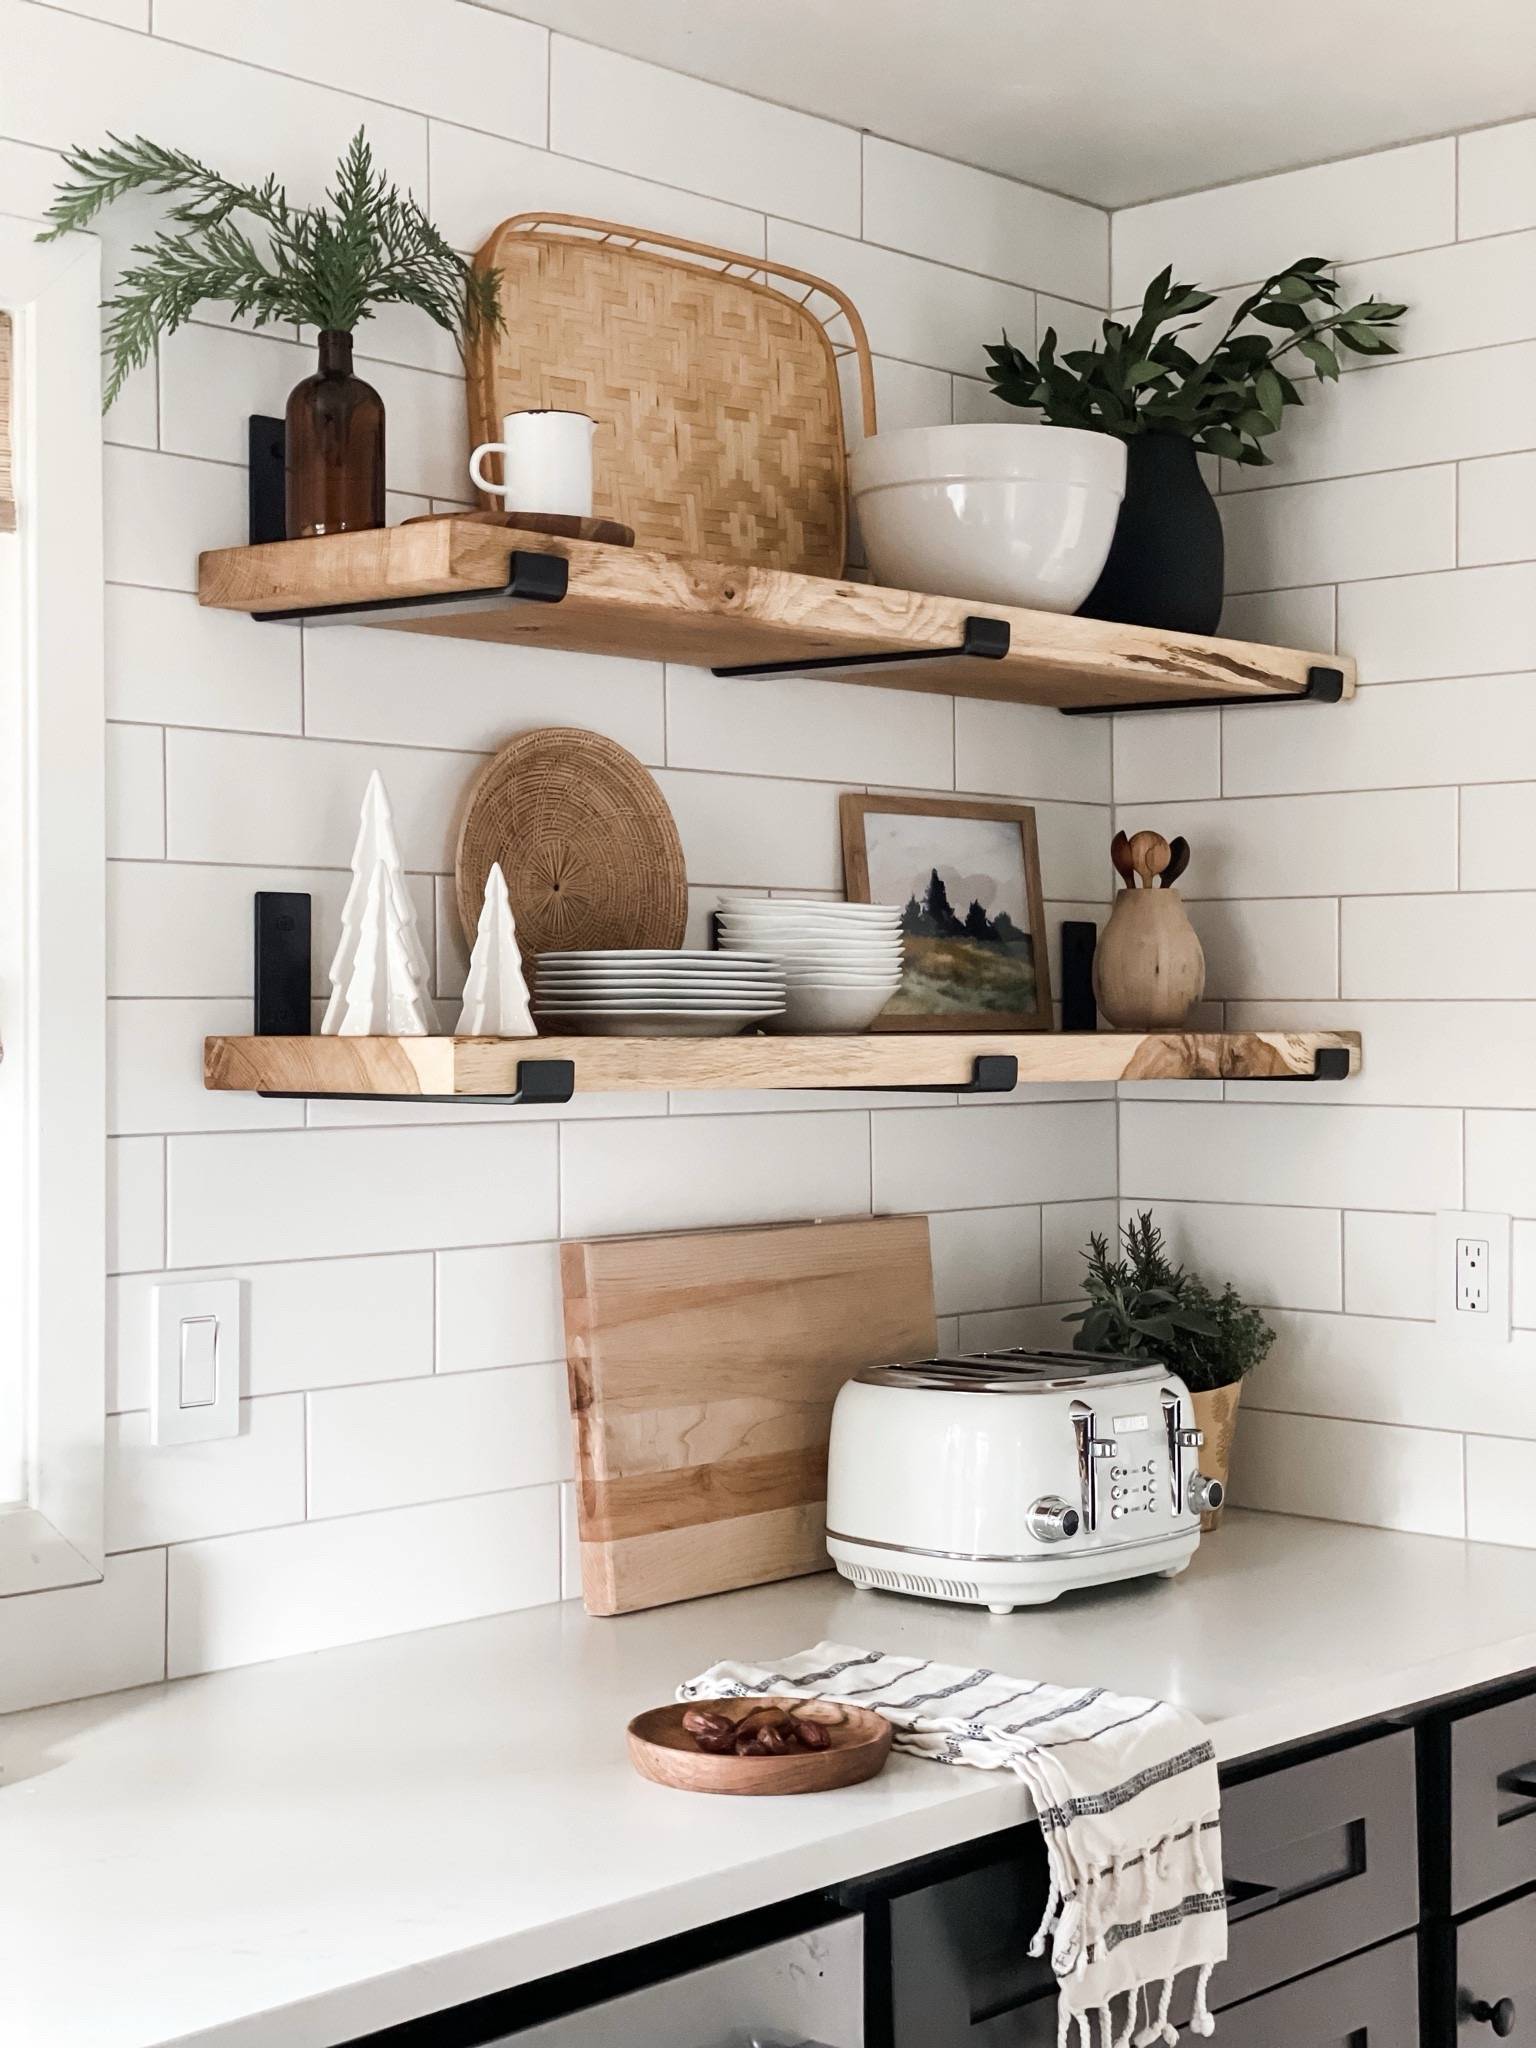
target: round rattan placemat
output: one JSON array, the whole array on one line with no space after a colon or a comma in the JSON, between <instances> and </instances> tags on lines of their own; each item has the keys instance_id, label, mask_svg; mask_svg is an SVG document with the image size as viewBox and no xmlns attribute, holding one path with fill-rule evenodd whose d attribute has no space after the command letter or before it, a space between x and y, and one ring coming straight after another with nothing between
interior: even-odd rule
<instances>
[{"instance_id":1,"label":"round rattan placemat","mask_svg":"<svg viewBox=\"0 0 1536 2048\"><path fill-rule=\"evenodd\" d=\"M469 792L458 836L455 887L461 924L471 943L477 928L488 871L498 861L505 877L524 959L546 952L596 948L674 948L682 945L687 917L686 870L676 824L656 782L634 755L602 735L576 728L540 728L513 739L492 758Z\"/></svg>"}]
</instances>

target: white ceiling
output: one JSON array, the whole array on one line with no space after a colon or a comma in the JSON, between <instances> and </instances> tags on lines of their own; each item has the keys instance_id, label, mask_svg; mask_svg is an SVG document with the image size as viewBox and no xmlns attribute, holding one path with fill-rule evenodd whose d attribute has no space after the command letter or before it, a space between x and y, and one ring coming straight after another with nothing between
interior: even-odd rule
<instances>
[{"instance_id":1,"label":"white ceiling","mask_svg":"<svg viewBox=\"0 0 1536 2048\"><path fill-rule=\"evenodd\" d=\"M1292 0L1274 8L1249 0L901 0L483 0L582 39L1106 206L1122 205L1536 112L1536 3L1525 0Z\"/></svg>"}]
</instances>

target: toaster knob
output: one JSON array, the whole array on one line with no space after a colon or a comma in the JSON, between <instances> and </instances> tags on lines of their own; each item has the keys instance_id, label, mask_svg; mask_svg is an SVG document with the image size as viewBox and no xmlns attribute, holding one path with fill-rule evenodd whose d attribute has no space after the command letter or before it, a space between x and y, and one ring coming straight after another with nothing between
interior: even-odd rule
<instances>
[{"instance_id":1,"label":"toaster knob","mask_svg":"<svg viewBox=\"0 0 1536 2048\"><path fill-rule=\"evenodd\" d=\"M1078 1533L1081 1520L1079 1510L1057 1497L1045 1497L1035 1502L1027 1512L1026 1523L1029 1533L1039 1541L1052 1543L1070 1539Z\"/></svg>"},{"instance_id":2,"label":"toaster knob","mask_svg":"<svg viewBox=\"0 0 1536 2048\"><path fill-rule=\"evenodd\" d=\"M1221 1481L1197 1472L1191 1475L1186 1492L1186 1500L1189 1511L1196 1514L1220 1509L1224 1502L1225 1488Z\"/></svg>"}]
</instances>

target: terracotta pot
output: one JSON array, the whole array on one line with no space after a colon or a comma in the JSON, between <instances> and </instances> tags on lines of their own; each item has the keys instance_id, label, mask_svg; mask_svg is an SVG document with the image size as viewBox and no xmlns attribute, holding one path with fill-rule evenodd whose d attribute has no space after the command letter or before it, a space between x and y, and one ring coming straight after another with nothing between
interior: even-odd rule
<instances>
[{"instance_id":1,"label":"terracotta pot","mask_svg":"<svg viewBox=\"0 0 1536 2048\"><path fill-rule=\"evenodd\" d=\"M1206 1477L1219 1479L1225 1487L1228 1481L1229 1466L1243 1384L1241 1379L1212 1390L1194 1392L1191 1397L1196 1426L1203 1433L1205 1441L1199 1455L1199 1469ZM1219 1526L1223 1509L1203 1513L1201 1520L1202 1533L1209 1533Z\"/></svg>"},{"instance_id":2,"label":"terracotta pot","mask_svg":"<svg viewBox=\"0 0 1536 2048\"><path fill-rule=\"evenodd\" d=\"M1125 888L1116 896L1108 923L1100 935L1094 956L1093 983L1100 1010L1112 1025L1120 1029L1157 1030L1180 1025L1205 990L1204 953L1176 888Z\"/></svg>"}]
</instances>

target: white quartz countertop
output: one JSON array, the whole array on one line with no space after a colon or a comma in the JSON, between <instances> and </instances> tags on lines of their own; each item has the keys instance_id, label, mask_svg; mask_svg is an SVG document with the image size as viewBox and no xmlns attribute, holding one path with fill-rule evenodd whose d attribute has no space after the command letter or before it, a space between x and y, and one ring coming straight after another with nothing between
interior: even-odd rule
<instances>
[{"instance_id":1,"label":"white quartz countertop","mask_svg":"<svg viewBox=\"0 0 1536 2048\"><path fill-rule=\"evenodd\" d=\"M1536 1553L1250 1513L1232 1516L1181 1580L1115 1587L1009 1617L851 1590L829 1575L607 1621L567 1604L0 1719L0 2041L7 2048L158 2048L186 2041L229 2048L316 2048L993 1831L1030 1817L1015 1780L896 1757L876 1781L820 1797L743 1801L676 1794L638 1779L625 1757L625 1722L720 1656L775 1657L826 1639L1171 1699L1202 1717L1225 1761L1536 1666Z\"/></svg>"}]
</instances>

